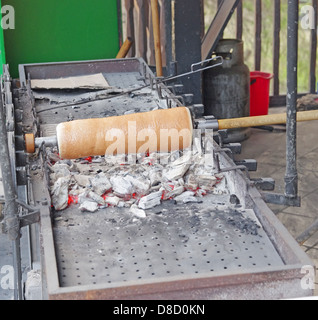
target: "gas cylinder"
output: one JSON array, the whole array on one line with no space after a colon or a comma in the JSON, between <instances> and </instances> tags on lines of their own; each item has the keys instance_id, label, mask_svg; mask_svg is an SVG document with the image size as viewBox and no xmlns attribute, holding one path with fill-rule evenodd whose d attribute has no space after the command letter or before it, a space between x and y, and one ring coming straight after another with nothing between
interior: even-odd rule
<instances>
[{"instance_id":1,"label":"gas cylinder","mask_svg":"<svg viewBox=\"0 0 318 320\"><path fill-rule=\"evenodd\" d=\"M244 50L243 41L235 39L221 39L218 44L213 55L222 56L224 60L222 65L217 67L206 70L203 75L203 98L205 110L205 115L212 115L219 119L224 119L246 117L250 116L250 73L249 69L244 62ZM250 135L250 128L238 129L228 130L228 137L225 142L239 142L247 139Z\"/></svg>"}]
</instances>

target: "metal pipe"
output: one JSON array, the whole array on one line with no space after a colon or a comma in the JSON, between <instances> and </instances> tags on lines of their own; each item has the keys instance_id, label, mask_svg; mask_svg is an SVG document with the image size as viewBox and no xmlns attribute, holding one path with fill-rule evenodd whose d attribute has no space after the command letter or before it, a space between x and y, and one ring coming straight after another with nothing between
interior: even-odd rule
<instances>
[{"instance_id":1,"label":"metal pipe","mask_svg":"<svg viewBox=\"0 0 318 320\"><path fill-rule=\"evenodd\" d=\"M297 166L296 162L297 158L297 140L296 142L297 134L297 123L296 119L297 115L297 78L298 48L298 31L299 9L299 0L288 0L288 26L287 55L288 59L287 66L287 96L286 103L287 107L286 140L286 163L285 186L285 196L289 198L296 198L298 193L298 181Z\"/></svg>"}]
</instances>

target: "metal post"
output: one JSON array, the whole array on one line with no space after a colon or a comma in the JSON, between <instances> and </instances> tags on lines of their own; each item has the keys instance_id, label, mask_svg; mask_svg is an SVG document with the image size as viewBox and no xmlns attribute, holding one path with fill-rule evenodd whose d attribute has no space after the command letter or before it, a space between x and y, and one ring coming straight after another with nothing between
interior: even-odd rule
<instances>
[{"instance_id":1,"label":"metal post","mask_svg":"<svg viewBox=\"0 0 318 320\"><path fill-rule=\"evenodd\" d=\"M175 59L177 63L178 74L182 74L190 71L190 67L193 63L201 61L201 33L203 20L202 13L202 1L184 0L174 0L174 33L173 37L174 41ZM182 78L182 83L184 86L186 93L193 93L194 97L194 104L202 104L202 78L201 74L196 74L191 76Z\"/></svg>"},{"instance_id":2,"label":"metal post","mask_svg":"<svg viewBox=\"0 0 318 320\"><path fill-rule=\"evenodd\" d=\"M296 139L297 129L297 124L296 120L297 116L297 73L298 51L298 31L299 9L299 0L288 0L288 30L287 55L288 59L287 66L287 126L286 162L285 187L285 196L289 198L296 198L298 193L298 185L297 162L296 164L297 156L297 143Z\"/></svg>"},{"instance_id":3,"label":"metal post","mask_svg":"<svg viewBox=\"0 0 318 320\"><path fill-rule=\"evenodd\" d=\"M18 214L18 205L16 201L16 195L15 184L13 178L8 146L7 135L2 99L2 92L0 92L0 161L5 199L4 222L7 231L10 239L13 241L14 252L13 252L15 275L15 283L16 287L15 294L15 299L22 299L21 269L20 239L20 228Z\"/></svg>"},{"instance_id":4,"label":"metal post","mask_svg":"<svg viewBox=\"0 0 318 320\"><path fill-rule=\"evenodd\" d=\"M172 18L172 0L165 0L164 2L163 0L164 11L164 15L163 20L164 18L165 34L165 50L166 60L167 76L175 76L176 74L176 64L174 60L173 53L173 44L172 31L173 27Z\"/></svg>"}]
</instances>

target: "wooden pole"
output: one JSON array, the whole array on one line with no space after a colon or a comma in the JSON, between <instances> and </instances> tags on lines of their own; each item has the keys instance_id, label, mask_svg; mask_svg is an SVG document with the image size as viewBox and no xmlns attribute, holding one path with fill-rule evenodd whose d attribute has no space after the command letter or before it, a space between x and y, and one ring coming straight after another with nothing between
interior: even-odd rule
<instances>
[{"instance_id":1,"label":"wooden pole","mask_svg":"<svg viewBox=\"0 0 318 320\"><path fill-rule=\"evenodd\" d=\"M152 19L153 25L154 41L155 49L156 69L157 77L163 77L162 64L161 41L160 38L160 23L158 5L158 0L151 0Z\"/></svg>"},{"instance_id":2,"label":"wooden pole","mask_svg":"<svg viewBox=\"0 0 318 320\"><path fill-rule=\"evenodd\" d=\"M269 125L284 124L287 122L287 116L286 112L281 114L274 114L262 116L248 117L239 118L225 119L218 120L219 130L239 128L259 126ZM297 112L297 122L309 121L314 120L318 120L318 110L313 110L310 111Z\"/></svg>"},{"instance_id":3,"label":"wooden pole","mask_svg":"<svg viewBox=\"0 0 318 320\"><path fill-rule=\"evenodd\" d=\"M133 43L132 39L129 37L128 37L125 42L124 42L117 55L116 58L117 59L125 58L129 51Z\"/></svg>"}]
</instances>

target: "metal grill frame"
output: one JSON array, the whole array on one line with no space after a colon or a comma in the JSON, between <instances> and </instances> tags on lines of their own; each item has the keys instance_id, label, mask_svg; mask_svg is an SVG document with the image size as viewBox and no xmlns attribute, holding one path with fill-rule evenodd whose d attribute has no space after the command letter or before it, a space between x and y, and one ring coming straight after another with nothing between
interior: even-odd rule
<instances>
[{"instance_id":1,"label":"metal grill frame","mask_svg":"<svg viewBox=\"0 0 318 320\"><path fill-rule=\"evenodd\" d=\"M42 186L48 186L47 173L41 153L37 161L37 169L31 172L30 182L33 192L34 202L40 205L40 214L41 218L40 227L41 248L43 261L44 289L47 298L52 299L160 299L164 300L169 299L265 299L291 298L302 296L312 296L313 290L301 288L301 279L305 276L301 271L304 266L310 266L314 269L314 265L265 203L257 189L249 184L245 174L239 170L234 170L228 173L236 184L242 187L237 192L249 208L253 209L262 226L285 265L280 267L255 268L235 273L225 270L219 272L196 274L190 277L186 276L166 276L159 279L131 281L123 283L81 285L70 287L64 287L60 285L52 218L50 204L50 196L48 190ZM26 85L26 74L30 74L32 78L43 78L79 75L85 73L97 73L101 68L107 72L115 72L108 67L114 65L117 72L138 71L151 76L151 72L141 59L128 59L123 62L114 60L68 63L20 65L21 83ZM222 162L225 167L235 167L234 163L226 154L222 154ZM247 191L246 195L242 194L242 189Z\"/></svg>"}]
</instances>

